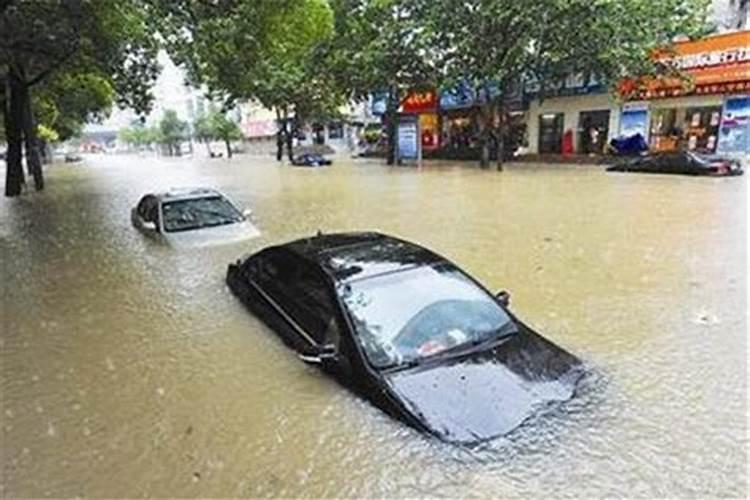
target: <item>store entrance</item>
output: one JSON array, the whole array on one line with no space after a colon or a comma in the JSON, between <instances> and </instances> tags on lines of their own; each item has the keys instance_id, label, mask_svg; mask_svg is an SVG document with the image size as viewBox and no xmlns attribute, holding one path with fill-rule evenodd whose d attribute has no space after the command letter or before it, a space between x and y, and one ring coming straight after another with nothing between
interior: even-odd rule
<instances>
[{"instance_id":1,"label":"store entrance","mask_svg":"<svg viewBox=\"0 0 750 500\"><path fill-rule=\"evenodd\" d=\"M538 149L540 154L558 154L562 152L562 144L564 113L546 113L539 116L539 140Z\"/></svg>"},{"instance_id":2,"label":"store entrance","mask_svg":"<svg viewBox=\"0 0 750 500\"><path fill-rule=\"evenodd\" d=\"M598 110L580 112L578 124L578 152L584 154L602 154L606 145L609 129L610 110Z\"/></svg>"}]
</instances>

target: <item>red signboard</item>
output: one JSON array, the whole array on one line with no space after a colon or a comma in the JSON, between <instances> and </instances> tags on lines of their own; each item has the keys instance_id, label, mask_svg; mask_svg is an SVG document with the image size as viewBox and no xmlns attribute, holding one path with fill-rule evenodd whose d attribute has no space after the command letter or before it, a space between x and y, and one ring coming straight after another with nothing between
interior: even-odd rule
<instances>
[{"instance_id":1,"label":"red signboard","mask_svg":"<svg viewBox=\"0 0 750 500\"><path fill-rule=\"evenodd\" d=\"M427 91L410 93L402 102L402 112L413 114L429 112L436 112L438 100L437 97L437 92L433 90L429 90Z\"/></svg>"}]
</instances>

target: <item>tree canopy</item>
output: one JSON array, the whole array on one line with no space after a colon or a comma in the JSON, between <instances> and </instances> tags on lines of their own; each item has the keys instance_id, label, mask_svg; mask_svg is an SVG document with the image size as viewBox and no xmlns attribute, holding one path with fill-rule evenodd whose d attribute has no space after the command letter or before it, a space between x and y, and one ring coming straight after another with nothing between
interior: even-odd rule
<instances>
[{"instance_id":1,"label":"tree canopy","mask_svg":"<svg viewBox=\"0 0 750 500\"><path fill-rule=\"evenodd\" d=\"M0 79L4 82L2 104L8 149L6 183L6 196L20 195L23 179L21 145L26 147L27 165L38 189L44 186L38 150L37 113L42 113L47 127L60 126L59 134L65 136L75 131L83 121L108 108L114 98L118 104L142 111L149 111L152 97L149 91L158 73L156 54L159 44L155 34L154 12L149 3L141 0L119 0L115 3L86 0L31 1L10 0L3 2L0 19Z\"/></svg>"}]
</instances>

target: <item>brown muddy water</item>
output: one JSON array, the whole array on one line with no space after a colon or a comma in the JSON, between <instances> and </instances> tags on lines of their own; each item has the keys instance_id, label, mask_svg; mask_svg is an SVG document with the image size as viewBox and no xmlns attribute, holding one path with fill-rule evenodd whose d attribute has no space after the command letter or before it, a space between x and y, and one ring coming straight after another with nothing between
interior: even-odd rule
<instances>
[{"instance_id":1,"label":"brown muddy water","mask_svg":"<svg viewBox=\"0 0 750 500\"><path fill-rule=\"evenodd\" d=\"M342 160L328 169L296 169L252 156L225 161L93 156L81 165L50 166L47 192L0 202L2 262L1 494L7 497L207 497L373 497L434 496L457 497L687 497L746 496L748 484L746 261L746 178L717 179L604 173L600 168L511 166L502 173L477 170L471 165L389 169L373 161ZM473 450L458 448L427 438L391 419L302 362L232 296L223 282L227 263L264 246L317 232L377 229L426 245L450 258L493 289L510 289L514 312L544 335L587 361L591 371L577 398L502 438ZM219 247L170 249L147 240L130 226L129 211L143 192L171 187L212 185L255 212L263 236L249 242Z\"/></svg>"}]
</instances>

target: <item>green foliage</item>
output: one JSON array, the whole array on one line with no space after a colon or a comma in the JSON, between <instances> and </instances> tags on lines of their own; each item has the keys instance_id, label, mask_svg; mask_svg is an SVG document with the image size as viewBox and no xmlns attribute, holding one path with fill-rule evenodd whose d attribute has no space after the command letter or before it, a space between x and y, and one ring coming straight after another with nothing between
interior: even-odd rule
<instances>
[{"instance_id":1,"label":"green foliage","mask_svg":"<svg viewBox=\"0 0 750 500\"><path fill-rule=\"evenodd\" d=\"M119 0L115 2L96 2L88 0L68 0L63 2L39 1L11 2L2 12L0 19L0 64L16 74L30 85L56 85L60 75L97 79L105 83L115 92L118 103L132 107L139 111L149 111L152 96L148 92L159 71L156 58L158 43L155 33L156 26L149 3L142 0Z\"/></svg>"},{"instance_id":2,"label":"green foliage","mask_svg":"<svg viewBox=\"0 0 750 500\"><path fill-rule=\"evenodd\" d=\"M179 119L175 110L166 110L158 124L154 140L159 143L168 147L170 152L174 152L175 148L179 148L180 144L188 138L188 123Z\"/></svg>"},{"instance_id":3,"label":"green foliage","mask_svg":"<svg viewBox=\"0 0 750 500\"><path fill-rule=\"evenodd\" d=\"M42 124L37 126L37 135L39 139L47 143L54 143L59 142L60 138L59 134L53 129L46 126Z\"/></svg>"},{"instance_id":4,"label":"green foliage","mask_svg":"<svg viewBox=\"0 0 750 500\"><path fill-rule=\"evenodd\" d=\"M372 91L395 91L400 97L414 89L423 88L435 83L435 52L429 32L430 26L425 15L429 4L423 0L332 0L331 4L335 14L335 35L329 47L332 71L342 87L355 97L365 99Z\"/></svg>"},{"instance_id":5,"label":"green foliage","mask_svg":"<svg viewBox=\"0 0 750 500\"><path fill-rule=\"evenodd\" d=\"M108 80L92 73L83 73L77 74L65 72L54 75L48 82L40 86L34 100L34 110L39 123L55 129L60 135L60 139L64 141L79 134L83 123L97 121L103 118L109 111L114 102L115 92Z\"/></svg>"},{"instance_id":6,"label":"green foliage","mask_svg":"<svg viewBox=\"0 0 750 500\"><path fill-rule=\"evenodd\" d=\"M707 0L597 0L527 0L520 2L513 0L434 0L427 16L434 47L441 55L442 81L449 84L464 78L479 84L492 79L506 85L521 78L534 78L541 83L543 92L570 74L578 73L595 76L600 80L613 85L626 76L651 74L665 70L651 58L654 50L669 46L677 35L693 36L705 32Z\"/></svg>"},{"instance_id":7,"label":"green foliage","mask_svg":"<svg viewBox=\"0 0 750 500\"><path fill-rule=\"evenodd\" d=\"M242 137L241 131L237 123L227 117L225 114L216 112L210 116L210 124L215 138L227 142L240 140Z\"/></svg>"},{"instance_id":8,"label":"green foliage","mask_svg":"<svg viewBox=\"0 0 750 500\"><path fill-rule=\"evenodd\" d=\"M121 128L118 132L118 139L122 142L132 147L139 149L158 142L160 138L158 130L156 127L145 127L141 125L133 125L133 126Z\"/></svg>"},{"instance_id":9,"label":"green foliage","mask_svg":"<svg viewBox=\"0 0 750 500\"><path fill-rule=\"evenodd\" d=\"M193 83L206 85L212 95L223 99L228 107L237 100L255 100L285 116L291 113L297 114L299 119L331 113L343 100L325 63L321 47L332 37L334 21L333 13L326 0L237 0L215 3L210 6L199 0L154 0L159 9L163 27L162 31L169 53L176 62L186 68Z\"/></svg>"}]
</instances>

